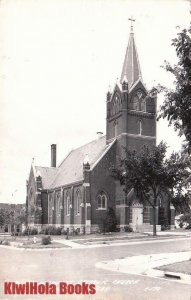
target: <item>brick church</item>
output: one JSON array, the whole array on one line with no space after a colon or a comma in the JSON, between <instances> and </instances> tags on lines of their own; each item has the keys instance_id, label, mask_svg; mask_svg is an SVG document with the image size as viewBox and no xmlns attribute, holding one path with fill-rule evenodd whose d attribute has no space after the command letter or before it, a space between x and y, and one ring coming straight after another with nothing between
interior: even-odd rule
<instances>
[{"instance_id":1,"label":"brick church","mask_svg":"<svg viewBox=\"0 0 191 300\"><path fill-rule=\"evenodd\" d=\"M156 145L156 108L157 102L156 95L150 97L143 82L132 26L131 30L120 79L120 83L116 84L112 93L108 92L106 102L106 135L104 136L100 133L97 139L70 152L63 160L60 164L57 164L56 157L56 144L51 145L51 167L42 167L32 164L30 174L27 183L27 204L28 212L32 211L32 207L36 207L42 213L37 216L30 219L29 223L40 229L50 225L71 230L69 231L77 230L81 233L87 233L96 232L99 228L99 220L103 216L109 207L114 209L117 219L118 226L122 231L126 225L130 225L135 230L151 230L152 222L152 208L148 203L140 204L132 189L126 196L119 183L111 175L111 168L116 166L120 158L123 155L122 146L130 147L139 151L140 147L145 144L150 145ZM160 224L160 218L161 210L167 220L168 224L173 224L174 209L168 205L165 206L162 197L158 202L158 211L157 224Z\"/></svg>"}]
</instances>

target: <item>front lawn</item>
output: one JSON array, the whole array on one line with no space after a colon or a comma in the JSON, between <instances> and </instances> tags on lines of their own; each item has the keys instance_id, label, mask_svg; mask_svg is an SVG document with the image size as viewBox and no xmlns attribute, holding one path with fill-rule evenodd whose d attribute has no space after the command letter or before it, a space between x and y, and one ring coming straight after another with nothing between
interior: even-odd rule
<instances>
[{"instance_id":1,"label":"front lawn","mask_svg":"<svg viewBox=\"0 0 191 300\"><path fill-rule=\"evenodd\" d=\"M163 266L162 266L159 268L158 269L165 271L178 273L182 273L191 275L191 260L186 260L188 261L184 261L171 264Z\"/></svg>"}]
</instances>

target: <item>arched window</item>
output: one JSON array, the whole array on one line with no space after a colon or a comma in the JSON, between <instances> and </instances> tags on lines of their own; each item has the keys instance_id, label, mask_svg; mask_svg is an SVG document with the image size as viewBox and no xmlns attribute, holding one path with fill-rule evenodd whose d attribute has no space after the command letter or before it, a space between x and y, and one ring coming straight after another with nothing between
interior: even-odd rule
<instances>
[{"instance_id":1,"label":"arched window","mask_svg":"<svg viewBox=\"0 0 191 300\"><path fill-rule=\"evenodd\" d=\"M112 110L112 115L114 115L118 113L120 109L121 101L120 97L118 97L120 96L116 94L113 99L112 102L112 107L111 112Z\"/></svg>"},{"instance_id":2,"label":"arched window","mask_svg":"<svg viewBox=\"0 0 191 300\"><path fill-rule=\"evenodd\" d=\"M142 135L142 120L139 120L138 123L138 134L141 135Z\"/></svg>"},{"instance_id":3,"label":"arched window","mask_svg":"<svg viewBox=\"0 0 191 300\"><path fill-rule=\"evenodd\" d=\"M115 107L116 105L115 112L118 113L119 111L119 109L120 101L118 96L116 96L115 99Z\"/></svg>"},{"instance_id":4,"label":"arched window","mask_svg":"<svg viewBox=\"0 0 191 300\"><path fill-rule=\"evenodd\" d=\"M61 211L61 196L59 191L56 196L56 215L60 215Z\"/></svg>"},{"instance_id":5,"label":"arched window","mask_svg":"<svg viewBox=\"0 0 191 300\"><path fill-rule=\"evenodd\" d=\"M117 126L118 124L115 120L114 125L114 137L117 137Z\"/></svg>"},{"instance_id":6,"label":"arched window","mask_svg":"<svg viewBox=\"0 0 191 300\"><path fill-rule=\"evenodd\" d=\"M157 201L158 199L158 205L159 207L163 207L163 203L162 198L159 194Z\"/></svg>"},{"instance_id":7,"label":"arched window","mask_svg":"<svg viewBox=\"0 0 191 300\"><path fill-rule=\"evenodd\" d=\"M76 215L79 215L80 214L80 210L81 198L81 194L80 190L77 190L76 195L76 202L75 200L76 204L75 207Z\"/></svg>"},{"instance_id":8,"label":"arched window","mask_svg":"<svg viewBox=\"0 0 191 300\"><path fill-rule=\"evenodd\" d=\"M66 214L69 215L70 215L70 203L71 205L70 201L70 197L68 192L67 191L66 198Z\"/></svg>"},{"instance_id":9,"label":"arched window","mask_svg":"<svg viewBox=\"0 0 191 300\"><path fill-rule=\"evenodd\" d=\"M29 204L34 205L35 205L35 195L31 187L29 194Z\"/></svg>"},{"instance_id":10,"label":"arched window","mask_svg":"<svg viewBox=\"0 0 191 300\"><path fill-rule=\"evenodd\" d=\"M112 115L115 115L115 102L113 100L112 109Z\"/></svg>"},{"instance_id":11,"label":"arched window","mask_svg":"<svg viewBox=\"0 0 191 300\"><path fill-rule=\"evenodd\" d=\"M145 112L146 110L146 101L144 100L143 99L140 103L140 110Z\"/></svg>"},{"instance_id":12,"label":"arched window","mask_svg":"<svg viewBox=\"0 0 191 300\"><path fill-rule=\"evenodd\" d=\"M48 204L49 209L48 210L48 214L49 224L52 224L52 219L54 207L53 194L49 194L48 197L48 202L49 206Z\"/></svg>"},{"instance_id":13,"label":"arched window","mask_svg":"<svg viewBox=\"0 0 191 300\"><path fill-rule=\"evenodd\" d=\"M98 194L97 199L97 209L102 210L106 210L107 208L107 198L106 194L102 191L102 192Z\"/></svg>"},{"instance_id":14,"label":"arched window","mask_svg":"<svg viewBox=\"0 0 191 300\"><path fill-rule=\"evenodd\" d=\"M137 95L136 95L132 98L131 103L131 109L134 110L139 110L139 100Z\"/></svg>"}]
</instances>

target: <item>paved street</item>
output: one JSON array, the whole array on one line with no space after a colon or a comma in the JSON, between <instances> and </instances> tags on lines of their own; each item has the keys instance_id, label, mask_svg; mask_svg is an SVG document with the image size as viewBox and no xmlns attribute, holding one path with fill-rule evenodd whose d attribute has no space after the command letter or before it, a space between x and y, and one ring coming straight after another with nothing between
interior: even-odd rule
<instances>
[{"instance_id":1,"label":"paved street","mask_svg":"<svg viewBox=\"0 0 191 300\"><path fill-rule=\"evenodd\" d=\"M186 237L180 240L177 237L170 241L160 242L132 244L130 243L125 245L94 248L71 249L45 250L35 250L37 251L4 248L0 248L1 284L1 295L0 299L52 299L80 299L118 300L122 299L133 300L149 300L153 299L174 300L178 300L182 299L187 300L191 300L191 285L179 283L171 280L167 280L137 275L109 271L102 269L96 268L95 264L101 261L106 261L119 258L144 254L150 254L191 250L191 239ZM20 295L16 296L12 295L6 296L2 295L3 281L15 281L22 282L31 281L44 282L46 281L58 283L62 281L69 283L73 280L73 283L80 283L83 281L96 284L96 294L92 296L86 295L82 296L78 295L74 296L68 295L50 295L46 296L42 295L34 296Z\"/></svg>"}]
</instances>

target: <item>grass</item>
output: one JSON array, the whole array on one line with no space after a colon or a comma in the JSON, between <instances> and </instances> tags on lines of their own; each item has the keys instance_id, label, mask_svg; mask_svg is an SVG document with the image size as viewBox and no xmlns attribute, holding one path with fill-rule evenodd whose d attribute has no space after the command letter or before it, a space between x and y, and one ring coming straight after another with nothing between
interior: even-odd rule
<instances>
[{"instance_id":1,"label":"grass","mask_svg":"<svg viewBox=\"0 0 191 300\"><path fill-rule=\"evenodd\" d=\"M165 271L178 273L182 273L191 275L191 260L186 260L188 261L184 261L180 262L167 265L163 266L162 266L159 268L158 269Z\"/></svg>"},{"instance_id":2,"label":"grass","mask_svg":"<svg viewBox=\"0 0 191 300\"><path fill-rule=\"evenodd\" d=\"M44 235L37 235L36 238L36 243L34 243L33 236L19 236L15 238L16 237L12 236L6 237L2 239L2 237L0 240L3 241L7 242L7 247L9 243L9 245L21 248L34 249L53 248L67 248L69 247L65 245L57 242L51 242L51 244L47 245L42 245L42 236ZM53 236L50 237L53 239ZM63 235L64 239L66 238Z\"/></svg>"},{"instance_id":3,"label":"grass","mask_svg":"<svg viewBox=\"0 0 191 300\"><path fill-rule=\"evenodd\" d=\"M41 241L39 244L39 242L35 244L34 243L32 244L27 244L20 246L20 248L33 249L37 249L52 248L68 248L68 246L63 244L61 244L57 242L53 242L50 244L46 245L42 245Z\"/></svg>"}]
</instances>

